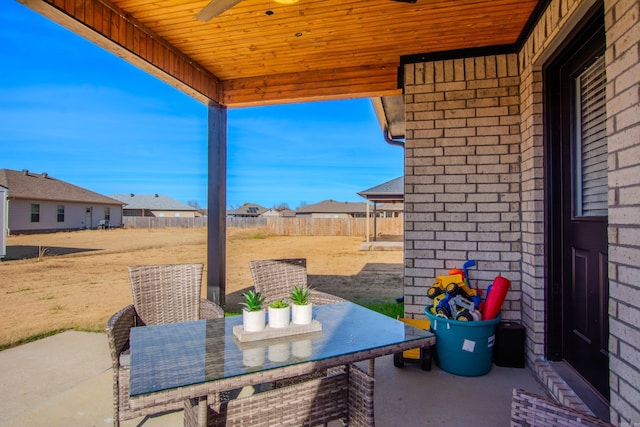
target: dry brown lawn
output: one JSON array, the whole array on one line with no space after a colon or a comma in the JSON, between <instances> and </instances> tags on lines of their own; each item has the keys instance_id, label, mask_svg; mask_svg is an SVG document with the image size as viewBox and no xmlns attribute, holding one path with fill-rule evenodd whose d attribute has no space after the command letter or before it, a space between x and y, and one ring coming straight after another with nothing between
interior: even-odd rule
<instances>
[{"instance_id":1,"label":"dry brown lawn","mask_svg":"<svg viewBox=\"0 0 640 427\"><path fill-rule=\"evenodd\" d=\"M7 260L0 263L0 316L2 327L0 333L0 348L31 337L62 329L103 330L107 319L118 310L132 302L126 266L171 263L206 263L207 238L205 229L170 228L166 229L135 229L91 230L45 234L9 236L7 240ZM227 234L226 290L227 310L236 311L241 292L253 286L248 264L251 259L307 257L309 282L317 289L333 293L359 303L393 299L402 294L403 251L360 252L359 247L362 239L358 237L295 237L266 235L261 228L246 229L230 228ZM206 283L203 283L203 296L206 296Z\"/></svg>"}]
</instances>

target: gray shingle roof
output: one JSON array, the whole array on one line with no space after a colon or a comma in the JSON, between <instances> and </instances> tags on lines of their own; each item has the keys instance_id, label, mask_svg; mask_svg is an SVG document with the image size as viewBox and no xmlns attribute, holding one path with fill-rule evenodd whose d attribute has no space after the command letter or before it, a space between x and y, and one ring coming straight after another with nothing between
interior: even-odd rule
<instances>
[{"instance_id":1,"label":"gray shingle roof","mask_svg":"<svg viewBox=\"0 0 640 427\"><path fill-rule=\"evenodd\" d=\"M123 205L120 201L105 196L100 194L54 178L45 173L40 174L32 173L26 170L22 171L18 171L7 169L0 169L0 185L8 188L8 197L14 199L45 200L56 201L90 203L114 205Z\"/></svg>"},{"instance_id":2,"label":"gray shingle roof","mask_svg":"<svg viewBox=\"0 0 640 427\"><path fill-rule=\"evenodd\" d=\"M366 202L340 202L333 200L326 200L316 204L307 205L296 210L297 213L366 213Z\"/></svg>"},{"instance_id":3,"label":"gray shingle roof","mask_svg":"<svg viewBox=\"0 0 640 427\"><path fill-rule=\"evenodd\" d=\"M198 209L164 195L156 194L147 195L145 194L140 195L131 193L129 194L112 194L111 197L120 201L126 204L124 208L129 209L163 210L178 211L195 211Z\"/></svg>"},{"instance_id":4,"label":"gray shingle roof","mask_svg":"<svg viewBox=\"0 0 640 427\"><path fill-rule=\"evenodd\" d=\"M357 193L357 194L370 200L404 200L404 175L374 187Z\"/></svg>"},{"instance_id":5,"label":"gray shingle roof","mask_svg":"<svg viewBox=\"0 0 640 427\"><path fill-rule=\"evenodd\" d=\"M258 216L267 211L268 209L256 204L249 203L245 203L244 205L235 210L228 212L232 215L241 216Z\"/></svg>"}]
</instances>

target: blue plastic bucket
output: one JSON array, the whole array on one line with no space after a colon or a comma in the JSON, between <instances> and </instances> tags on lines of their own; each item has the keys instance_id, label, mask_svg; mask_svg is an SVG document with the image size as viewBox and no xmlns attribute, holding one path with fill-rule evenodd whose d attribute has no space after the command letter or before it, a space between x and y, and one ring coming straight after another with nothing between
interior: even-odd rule
<instances>
[{"instance_id":1,"label":"blue plastic bucket","mask_svg":"<svg viewBox=\"0 0 640 427\"><path fill-rule=\"evenodd\" d=\"M442 370L456 375L472 377L486 374L492 369L492 357L495 338L495 326L500 320L500 316L490 320L480 321L458 321L436 316L430 312L430 306L424 310L431 322L431 329L436 337L435 354L435 361Z\"/></svg>"}]
</instances>

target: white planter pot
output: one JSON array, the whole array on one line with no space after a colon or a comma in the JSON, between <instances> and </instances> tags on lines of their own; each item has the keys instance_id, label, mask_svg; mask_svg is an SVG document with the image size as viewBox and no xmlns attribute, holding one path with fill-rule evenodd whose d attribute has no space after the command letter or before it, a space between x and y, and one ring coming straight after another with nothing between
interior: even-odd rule
<instances>
[{"instance_id":1,"label":"white planter pot","mask_svg":"<svg viewBox=\"0 0 640 427\"><path fill-rule=\"evenodd\" d=\"M265 360L265 347L256 347L258 348L247 349L242 351L243 355L243 362L244 366L251 367L255 367L264 365Z\"/></svg>"},{"instance_id":2,"label":"white planter pot","mask_svg":"<svg viewBox=\"0 0 640 427\"><path fill-rule=\"evenodd\" d=\"M305 359L311 356L312 352L312 340L302 340L300 341L296 341L292 342L292 352L294 357L301 358Z\"/></svg>"},{"instance_id":3,"label":"white planter pot","mask_svg":"<svg viewBox=\"0 0 640 427\"><path fill-rule=\"evenodd\" d=\"M258 332L264 330L266 322L266 314L265 310L253 311L249 311L243 310L243 327L244 331L249 332Z\"/></svg>"},{"instance_id":4,"label":"white planter pot","mask_svg":"<svg viewBox=\"0 0 640 427\"><path fill-rule=\"evenodd\" d=\"M288 326L290 322L290 306L283 308L276 308L268 307L268 323L271 328L284 328Z\"/></svg>"},{"instance_id":5,"label":"white planter pot","mask_svg":"<svg viewBox=\"0 0 640 427\"><path fill-rule=\"evenodd\" d=\"M286 362L289 358L290 351L289 348L289 342L285 343L281 343L275 344L268 346L268 357L269 361L274 362L280 362L278 363Z\"/></svg>"},{"instance_id":6,"label":"white planter pot","mask_svg":"<svg viewBox=\"0 0 640 427\"><path fill-rule=\"evenodd\" d=\"M312 303L308 303L310 304L304 305L291 304L292 312L292 323L299 325L306 325L311 323L312 319Z\"/></svg>"}]
</instances>

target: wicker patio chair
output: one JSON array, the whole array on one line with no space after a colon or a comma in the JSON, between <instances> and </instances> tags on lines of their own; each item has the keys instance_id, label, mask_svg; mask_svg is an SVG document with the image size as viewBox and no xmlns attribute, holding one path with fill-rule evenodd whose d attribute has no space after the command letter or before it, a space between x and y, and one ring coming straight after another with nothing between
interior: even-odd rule
<instances>
[{"instance_id":1,"label":"wicker patio chair","mask_svg":"<svg viewBox=\"0 0 640 427\"><path fill-rule=\"evenodd\" d=\"M290 259L254 260L249 262L250 269L253 279L255 291L261 293L265 298L265 305L275 300L288 298L294 286L299 285L308 285L307 279L306 258L292 258ZM323 292L314 289L311 293L311 302L315 305L320 305L347 301L345 299Z\"/></svg>"},{"instance_id":2,"label":"wicker patio chair","mask_svg":"<svg viewBox=\"0 0 640 427\"><path fill-rule=\"evenodd\" d=\"M595 417L575 410L548 399L520 389L514 389L513 392L511 414L511 427L575 427L581 426L594 427L611 427L611 424Z\"/></svg>"},{"instance_id":3,"label":"wicker patio chair","mask_svg":"<svg viewBox=\"0 0 640 427\"><path fill-rule=\"evenodd\" d=\"M129 267L128 272L132 290L134 304L128 306L119 311L108 320L106 330L112 358L114 401L114 425L119 427L120 421L183 408L183 401L134 410L129 406L129 332L132 327L177 322L183 321L224 317L223 309L211 301L201 298L201 289L203 264L180 264L178 265L157 265Z\"/></svg>"}]
</instances>

